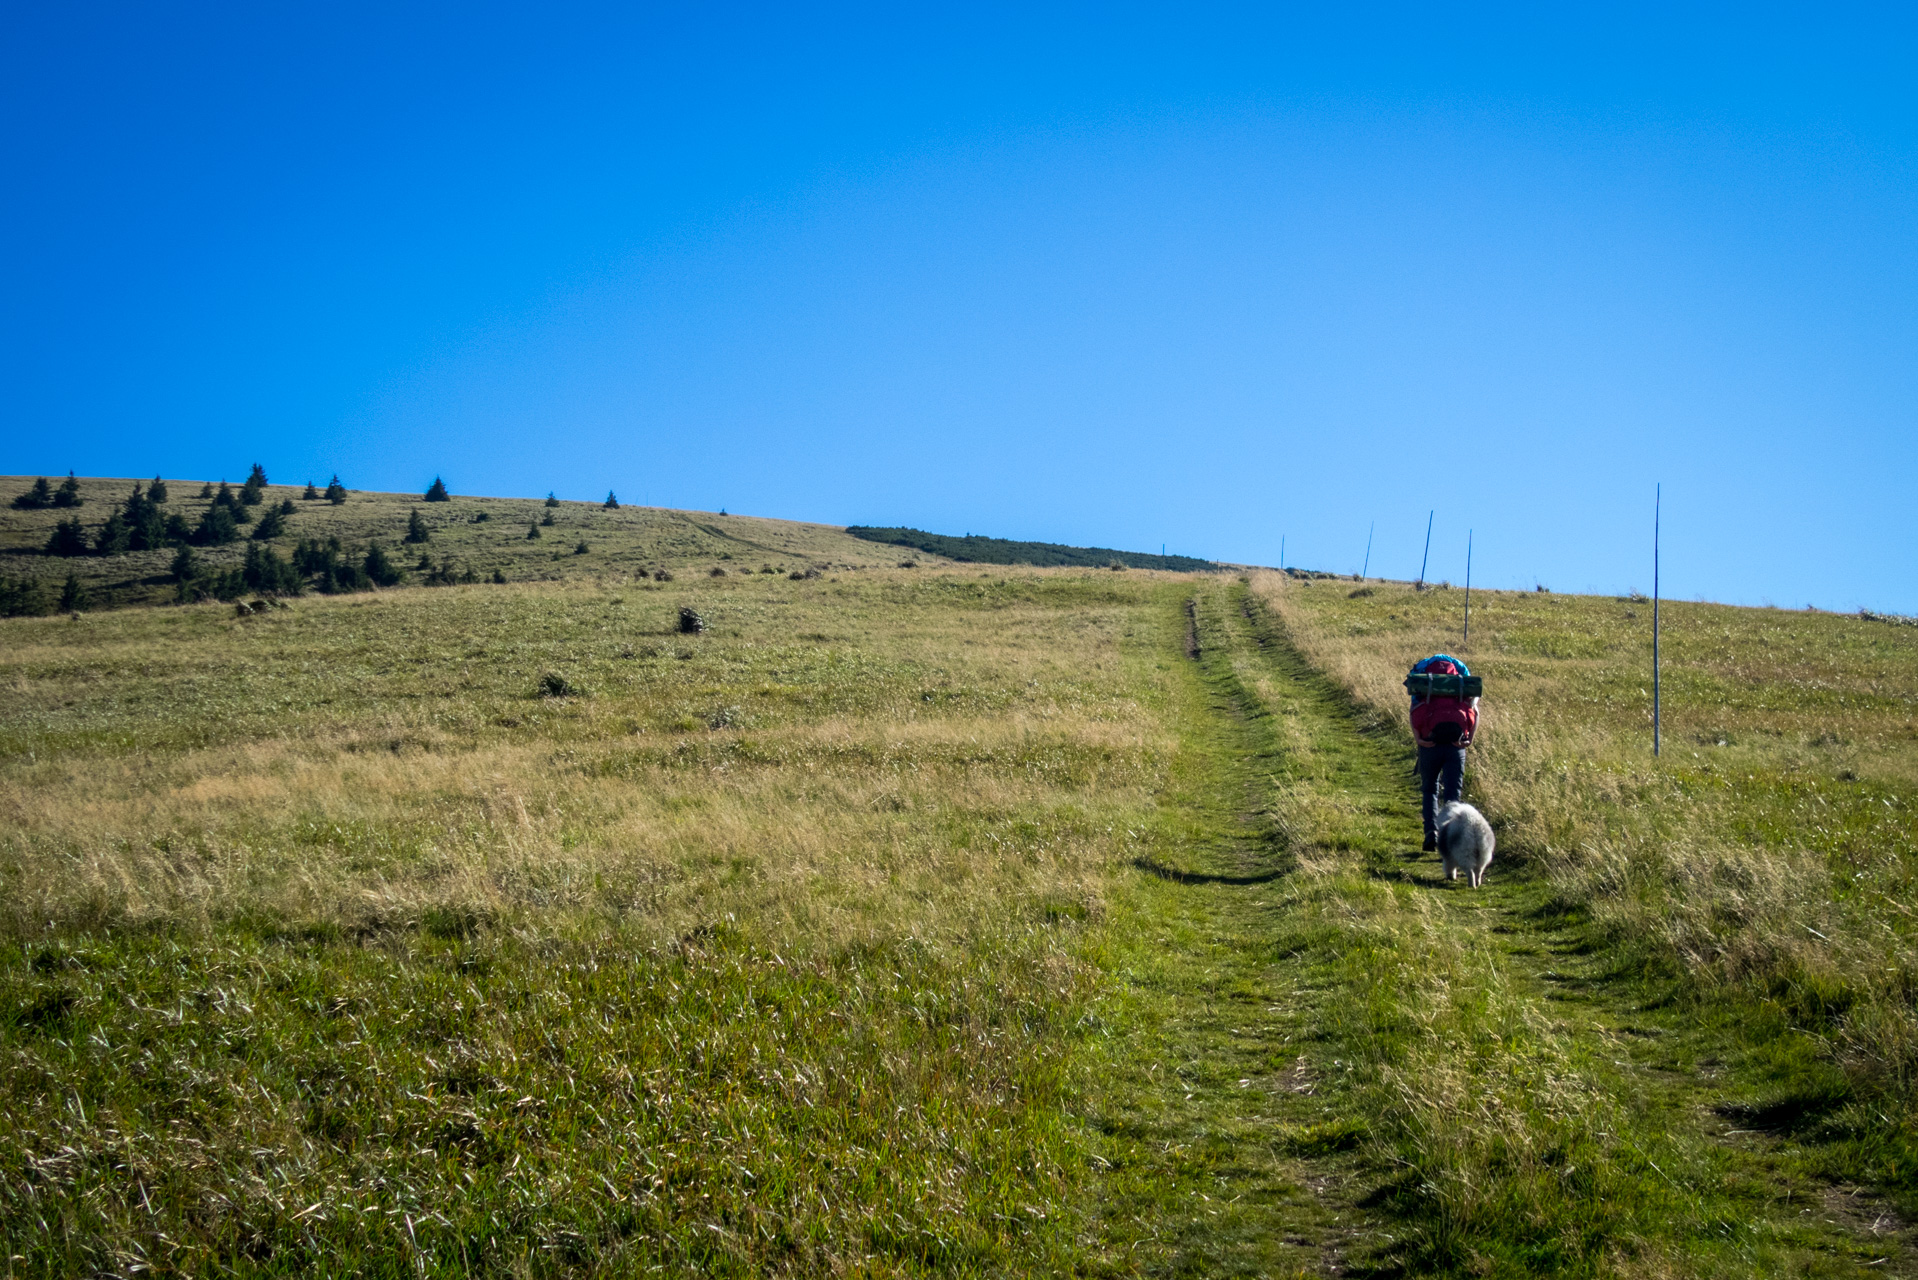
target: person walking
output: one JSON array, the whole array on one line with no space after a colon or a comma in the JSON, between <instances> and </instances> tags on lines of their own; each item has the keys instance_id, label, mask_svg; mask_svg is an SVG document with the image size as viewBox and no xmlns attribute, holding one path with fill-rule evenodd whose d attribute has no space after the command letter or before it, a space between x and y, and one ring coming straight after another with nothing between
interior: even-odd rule
<instances>
[{"instance_id":1,"label":"person walking","mask_svg":"<svg viewBox=\"0 0 1918 1280\"><path fill-rule=\"evenodd\" d=\"M1421 811L1424 834L1423 851L1436 850L1435 810L1438 804L1458 801L1461 792L1466 750L1478 725L1478 696L1464 696L1462 685L1458 695L1412 692L1410 717L1417 745L1417 771L1420 783ZM1467 677L1471 674L1463 661L1442 652L1415 663L1411 675Z\"/></svg>"}]
</instances>

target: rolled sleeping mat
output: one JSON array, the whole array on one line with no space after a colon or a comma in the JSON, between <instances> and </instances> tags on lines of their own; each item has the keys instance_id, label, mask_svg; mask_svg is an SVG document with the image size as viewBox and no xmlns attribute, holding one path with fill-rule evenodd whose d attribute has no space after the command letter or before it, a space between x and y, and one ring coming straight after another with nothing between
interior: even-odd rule
<instances>
[{"instance_id":1,"label":"rolled sleeping mat","mask_svg":"<svg viewBox=\"0 0 1918 1280\"><path fill-rule=\"evenodd\" d=\"M1405 677L1404 686L1411 695L1418 697L1448 697L1462 699L1481 697L1482 693L1482 678L1476 675L1436 674L1414 672Z\"/></svg>"}]
</instances>

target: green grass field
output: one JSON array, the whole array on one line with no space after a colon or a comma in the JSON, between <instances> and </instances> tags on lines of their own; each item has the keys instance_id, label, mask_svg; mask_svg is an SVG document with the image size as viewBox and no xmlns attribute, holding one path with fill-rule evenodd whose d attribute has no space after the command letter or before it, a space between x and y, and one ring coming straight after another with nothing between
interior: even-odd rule
<instances>
[{"instance_id":1,"label":"green grass field","mask_svg":"<svg viewBox=\"0 0 1918 1280\"><path fill-rule=\"evenodd\" d=\"M1476 593L1470 659L1488 687L1469 785L1502 841L1485 890L1443 884L1419 840L1397 678L1414 656L1458 645L1459 592L1226 575L890 564L837 531L768 521L561 507L557 519L634 523L557 562L512 546L510 582L304 597L254 617L215 603L0 620L0 1116L0 1246L14 1275L1782 1275L1916 1275L1910 928L1918 629L1824 615L1667 605L1666 757L1649 758L1648 609L1630 600ZM502 523L469 520L433 536L477 561ZM363 503L403 532L410 499ZM682 606L709 619L704 635L677 632Z\"/></svg>"}]
</instances>

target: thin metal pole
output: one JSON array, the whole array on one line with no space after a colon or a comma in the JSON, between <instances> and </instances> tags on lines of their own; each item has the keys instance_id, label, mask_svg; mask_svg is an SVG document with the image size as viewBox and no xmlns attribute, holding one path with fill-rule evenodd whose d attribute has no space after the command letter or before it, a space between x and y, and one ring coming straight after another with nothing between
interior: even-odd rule
<instances>
[{"instance_id":1,"label":"thin metal pole","mask_svg":"<svg viewBox=\"0 0 1918 1280\"><path fill-rule=\"evenodd\" d=\"M1661 748L1660 659L1660 609L1659 554L1660 522L1662 502L1662 484L1655 486L1654 555L1654 624L1653 647L1654 675L1654 733L1653 748L1655 757L1659 756Z\"/></svg>"},{"instance_id":2,"label":"thin metal pole","mask_svg":"<svg viewBox=\"0 0 1918 1280\"><path fill-rule=\"evenodd\" d=\"M1282 534L1281 545L1281 554L1280 559L1281 563L1279 567L1283 570L1286 566L1285 561L1285 549L1286 535Z\"/></svg>"},{"instance_id":3,"label":"thin metal pole","mask_svg":"<svg viewBox=\"0 0 1918 1280\"><path fill-rule=\"evenodd\" d=\"M1425 541L1425 551L1422 557L1421 570L1418 581L1422 585L1425 580L1426 569L1429 563L1429 549L1434 511L1428 513L1428 528Z\"/></svg>"},{"instance_id":4,"label":"thin metal pole","mask_svg":"<svg viewBox=\"0 0 1918 1280\"><path fill-rule=\"evenodd\" d=\"M1373 540L1373 532L1375 528L1375 521L1368 525L1368 540L1360 578L1364 579L1369 571L1369 555Z\"/></svg>"},{"instance_id":5,"label":"thin metal pole","mask_svg":"<svg viewBox=\"0 0 1918 1280\"><path fill-rule=\"evenodd\" d=\"M1468 529L1468 555L1465 579L1465 596L1463 636L1461 643L1462 648L1469 645L1470 604L1471 572L1472 546L1472 530Z\"/></svg>"}]
</instances>

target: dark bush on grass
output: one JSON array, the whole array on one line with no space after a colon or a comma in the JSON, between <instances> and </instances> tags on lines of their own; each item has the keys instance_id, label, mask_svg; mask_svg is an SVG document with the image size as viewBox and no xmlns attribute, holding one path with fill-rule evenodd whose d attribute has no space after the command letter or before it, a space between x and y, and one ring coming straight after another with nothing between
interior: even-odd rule
<instances>
[{"instance_id":1,"label":"dark bush on grass","mask_svg":"<svg viewBox=\"0 0 1918 1280\"><path fill-rule=\"evenodd\" d=\"M431 532L416 508L409 513L408 529L403 542L410 544L423 544L430 540Z\"/></svg>"},{"instance_id":2,"label":"dark bush on grass","mask_svg":"<svg viewBox=\"0 0 1918 1280\"><path fill-rule=\"evenodd\" d=\"M586 540L582 538L577 544L574 550L575 556L588 554L590 549Z\"/></svg>"},{"instance_id":3,"label":"dark bush on grass","mask_svg":"<svg viewBox=\"0 0 1918 1280\"><path fill-rule=\"evenodd\" d=\"M1371 597L1375 595L1375 590L1370 587L1361 587L1353 590L1348 593L1348 598L1354 599Z\"/></svg>"},{"instance_id":4,"label":"dark bush on grass","mask_svg":"<svg viewBox=\"0 0 1918 1280\"><path fill-rule=\"evenodd\" d=\"M492 574L491 581L495 584L505 584L507 579L502 570L496 567Z\"/></svg>"},{"instance_id":5,"label":"dark bush on grass","mask_svg":"<svg viewBox=\"0 0 1918 1280\"><path fill-rule=\"evenodd\" d=\"M46 478L42 477L37 479L29 489L15 498L11 504L14 508L24 510L44 509L53 505L53 490Z\"/></svg>"},{"instance_id":6,"label":"dark bush on grass","mask_svg":"<svg viewBox=\"0 0 1918 1280\"><path fill-rule=\"evenodd\" d=\"M709 576L716 578L727 576L727 572L723 567L715 566L709 572Z\"/></svg>"},{"instance_id":7,"label":"dark bush on grass","mask_svg":"<svg viewBox=\"0 0 1918 1280\"><path fill-rule=\"evenodd\" d=\"M662 568L655 571L652 576L655 581L660 582L669 582L674 580L674 576L669 569Z\"/></svg>"},{"instance_id":8,"label":"dark bush on grass","mask_svg":"<svg viewBox=\"0 0 1918 1280\"><path fill-rule=\"evenodd\" d=\"M696 634L703 633L707 627L707 623L703 616L696 610L690 607L681 607L678 614L678 628L681 633L688 634Z\"/></svg>"},{"instance_id":9,"label":"dark bush on grass","mask_svg":"<svg viewBox=\"0 0 1918 1280\"><path fill-rule=\"evenodd\" d=\"M547 672L540 679L538 692L540 696L550 698L579 697L586 695L583 687L556 672Z\"/></svg>"}]
</instances>

